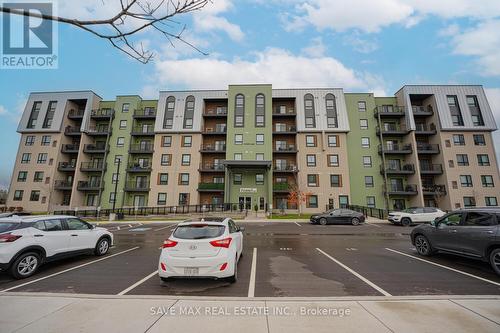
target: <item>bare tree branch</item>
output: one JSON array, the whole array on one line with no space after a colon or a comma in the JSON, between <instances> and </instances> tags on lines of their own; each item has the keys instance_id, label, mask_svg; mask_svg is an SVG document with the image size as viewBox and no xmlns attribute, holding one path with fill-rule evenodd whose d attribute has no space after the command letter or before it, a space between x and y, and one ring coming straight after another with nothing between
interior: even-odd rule
<instances>
[{"instance_id":1,"label":"bare tree branch","mask_svg":"<svg viewBox=\"0 0 500 333\"><path fill-rule=\"evenodd\" d=\"M172 47L175 47L173 40L177 40L204 55L208 55L188 41L184 39L183 34L186 28L185 24L176 32L172 26L181 24L173 20L174 16L180 15L200 10L211 0L162 0L155 4L147 0L119 0L121 9L117 14L110 18L95 20L79 20L19 9L0 6L0 12L24 16L35 17L54 21L78 27L100 38L108 40L112 46L144 64L148 63L154 56L153 52L145 49L142 43L134 44L131 37L142 31L149 30L155 30L168 40ZM126 24L130 22L136 24Z\"/></svg>"}]
</instances>

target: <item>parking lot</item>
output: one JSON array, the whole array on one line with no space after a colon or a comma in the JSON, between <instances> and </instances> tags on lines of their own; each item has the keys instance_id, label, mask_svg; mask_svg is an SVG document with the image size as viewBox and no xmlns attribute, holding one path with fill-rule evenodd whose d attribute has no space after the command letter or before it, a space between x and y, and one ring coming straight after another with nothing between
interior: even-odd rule
<instances>
[{"instance_id":1,"label":"parking lot","mask_svg":"<svg viewBox=\"0 0 500 333\"><path fill-rule=\"evenodd\" d=\"M175 223L140 224L142 223L104 224L115 236L115 245L105 257L81 256L47 264L33 277L23 280L14 280L5 273L0 273L0 291L74 293L97 294L215 296L272 297L301 297L440 295L500 295L500 277L496 276L487 263L444 255L438 255L428 258L419 257L409 240L410 228L395 226L385 223L371 223L358 226L340 225L319 226L306 223L262 222L245 223L244 254L239 263L238 280L235 284L220 280L175 280L162 283L156 273L161 244L171 233Z\"/></svg>"}]
</instances>

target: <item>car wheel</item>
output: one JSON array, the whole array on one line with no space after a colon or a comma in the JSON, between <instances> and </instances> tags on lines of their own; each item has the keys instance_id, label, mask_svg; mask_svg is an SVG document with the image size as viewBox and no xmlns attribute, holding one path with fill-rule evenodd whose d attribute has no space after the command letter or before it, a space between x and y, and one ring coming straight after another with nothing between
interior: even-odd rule
<instances>
[{"instance_id":1,"label":"car wheel","mask_svg":"<svg viewBox=\"0 0 500 333\"><path fill-rule=\"evenodd\" d=\"M238 270L237 266L238 262L236 259L237 259L236 257L235 261L234 274L228 278L228 281L231 283L236 283L238 278Z\"/></svg>"},{"instance_id":2,"label":"car wheel","mask_svg":"<svg viewBox=\"0 0 500 333\"><path fill-rule=\"evenodd\" d=\"M160 277L161 281L163 282L167 282L171 281L171 279L166 277Z\"/></svg>"},{"instance_id":3,"label":"car wheel","mask_svg":"<svg viewBox=\"0 0 500 333\"><path fill-rule=\"evenodd\" d=\"M320 225L326 225L327 223L327 219L325 218L321 218L319 221Z\"/></svg>"},{"instance_id":4,"label":"car wheel","mask_svg":"<svg viewBox=\"0 0 500 333\"><path fill-rule=\"evenodd\" d=\"M410 226L412 222L410 218L404 217L406 218L401 219L401 225L406 227Z\"/></svg>"},{"instance_id":5,"label":"car wheel","mask_svg":"<svg viewBox=\"0 0 500 333\"><path fill-rule=\"evenodd\" d=\"M432 254L432 250L431 245L427 238L426 237L422 235L418 235L415 239L415 246L417 250L418 253L423 256L429 256Z\"/></svg>"},{"instance_id":6,"label":"car wheel","mask_svg":"<svg viewBox=\"0 0 500 333\"><path fill-rule=\"evenodd\" d=\"M110 246L110 242L108 238L104 237L103 236L98 242L95 248L95 252L94 250L95 255L100 256L105 255L108 251Z\"/></svg>"},{"instance_id":7,"label":"car wheel","mask_svg":"<svg viewBox=\"0 0 500 333\"><path fill-rule=\"evenodd\" d=\"M360 219L356 217L355 217L351 219L351 224L354 226L356 226L360 224Z\"/></svg>"},{"instance_id":8,"label":"car wheel","mask_svg":"<svg viewBox=\"0 0 500 333\"><path fill-rule=\"evenodd\" d=\"M497 275L500 275L500 248L495 248L490 254L489 258L490 264Z\"/></svg>"},{"instance_id":9,"label":"car wheel","mask_svg":"<svg viewBox=\"0 0 500 333\"><path fill-rule=\"evenodd\" d=\"M21 255L15 260L10 269L10 273L13 277L17 279L21 279L26 278L34 274L38 269L41 264L41 259L40 255L34 252L28 252Z\"/></svg>"}]
</instances>

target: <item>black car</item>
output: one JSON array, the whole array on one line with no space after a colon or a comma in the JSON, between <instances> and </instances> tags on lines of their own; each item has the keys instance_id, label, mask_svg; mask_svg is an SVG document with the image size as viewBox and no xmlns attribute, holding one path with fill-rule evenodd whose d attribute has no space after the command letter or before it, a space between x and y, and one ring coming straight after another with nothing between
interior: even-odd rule
<instances>
[{"instance_id":1,"label":"black car","mask_svg":"<svg viewBox=\"0 0 500 333\"><path fill-rule=\"evenodd\" d=\"M421 225L413 229L411 233L411 241L420 255L429 256L437 252L444 252L481 260L489 263L497 274L500 275L500 207L487 207L485 208L463 209L449 213L433 221L432 223Z\"/></svg>"},{"instance_id":2,"label":"black car","mask_svg":"<svg viewBox=\"0 0 500 333\"><path fill-rule=\"evenodd\" d=\"M366 220L363 214L352 210L346 209L333 209L323 213L310 216L310 222L313 224L319 224L323 225L330 224L347 224L358 225Z\"/></svg>"}]
</instances>

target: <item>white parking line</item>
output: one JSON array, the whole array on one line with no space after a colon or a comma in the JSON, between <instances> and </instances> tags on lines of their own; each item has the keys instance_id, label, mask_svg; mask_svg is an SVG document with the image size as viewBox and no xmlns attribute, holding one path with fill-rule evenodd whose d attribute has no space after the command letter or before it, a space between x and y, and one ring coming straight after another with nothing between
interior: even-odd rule
<instances>
[{"instance_id":1,"label":"white parking line","mask_svg":"<svg viewBox=\"0 0 500 333\"><path fill-rule=\"evenodd\" d=\"M248 296L253 298L255 295L255 291L256 271L257 252L257 248L253 248L253 252L251 270L250 279L249 283Z\"/></svg>"},{"instance_id":2,"label":"white parking line","mask_svg":"<svg viewBox=\"0 0 500 333\"><path fill-rule=\"evenodd\" d=\"M294 223L300 227L302 227L302 225L298 224L300 223L295 222Z\"/></svg>"},{"instance_id":3,"label":"white parking line","mask_svg":"<svg viewBox=\"0 0 500 333\"><path fill-rule=\"evenodd\" d=\"M137 246L114 254L113 254L93 261L76 266L59 272L54 273L44 277L40 278L9 288L2 290L0 290L0 292L5 292L22 287L27 285L47 279L67 272L83 267L114 257L131 251L135 250L139 248L139 246Z\"/></svg>"},{"instance_id":4,"label":"white parking line","mask_svg":"<svg viewBox=\"0 0 500 333\"><path fill-rule=\"evenodd\" d=\"M168 228L172 228L174 226L171 225L170 225L156 229L152 230L154 231L158 231L163 230Z\"/></svg>"},{"instance_id":5,"label":"white parking line","mask_svg":"<svg viewBox=\"0 0 500 333\"><path fill-rule=\"evenodd\" d=\"M439 267L458 273L474 278L478 279L485 282L500 286L500 283L487 279L459 270L440 264L427 260L411 255L395 250L389 248L385 248L386 250L408 257Z\"/></svg>"},{"instance_id":6,"label":"white parking line","mask_svg":"<svg viewBox=\"0 0 500 333\"><path fill-rule=\"evenodd\" d=\"M373 288L381 293L385 296L392 296L392 295L372 282L361 275L347 266L342 263L325 252L318 248L315 249L324 255L328 258L336 263L348 271Z\"/></svg>"},{"instance_id":7,"label":"white parking line","mask_svg":"<svg viewBox=\"0 0 500 333\"><path fill-rule=\"evenodd\" d=\"M155 271L135 283L122 291L116 295L123 295L127 293L135 288L146 281L152 277L156 275L158 275L158 270L155 270Z\"/></svg>"}]
</instances>

